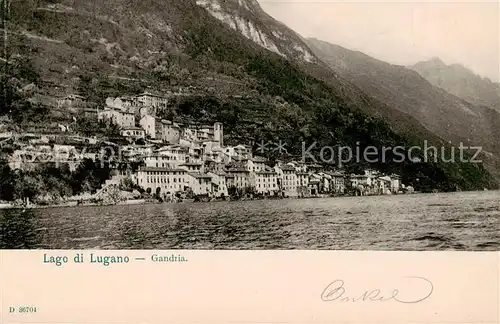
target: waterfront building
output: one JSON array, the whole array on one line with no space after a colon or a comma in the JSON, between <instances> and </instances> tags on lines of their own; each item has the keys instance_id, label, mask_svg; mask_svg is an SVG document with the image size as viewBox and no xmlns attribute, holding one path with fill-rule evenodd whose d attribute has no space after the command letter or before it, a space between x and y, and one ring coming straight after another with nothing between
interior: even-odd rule
<instances>
[{"instance_id":1,"label":"waterfront building","mask_svg":"<svg viewBox=\"0 0 500 324\"><path fill-rule=\"evenodd\" d=\"M319 194L320 192L320 186L322 178L318 174L314 174L314 173L309 176L308 185L309 190L310 194L314 196Z\"/></svg>"},{"instance_id":2,"label":"waterfront building","mask_svg":"<svg viewBox=\"0 0 500 324\"><path fill-rule=\"evenodd\" d=\"M320 191L320 193L331 193L332 186L332 182L333 178L327 173L325 172L321 172L317 174L321 176Z\"/></svg>"},{"instance_id":3,"label":"waterfront building","mask_svg":"<svg viewBox=\"0 0 500 324\"><path fill-rule=\"evenodd\" d=\"M366 174L361 175L351 174L349 178L350 183L352 187L356 187L360 185L362 185L368 187L372 185L373 179L372 177Z\"/></svg>"},{"instance_id":4,"label":"waterfront building","mask_svg":"<svg viewBox=\"0 0 500 324\"><path fill-rule=\"evenodd\" d=\"M138 170L136 177L136 183L145 190L149 191L153 194L158 194L161 196L171 194L180 191L184 191L185 187L189 185L189 179L187 176L187 171L183 169L173 168L151 167L143 167Z\"/></svg>"},{"instance_id":5,"label":"waterfront building","mask_svg":"<svg viewBox=\"0 0 500 324\"><path fill-rule=\"evenodd\" d=\"M391 191L394 193L398 193L401 189L402 185L401 184L401 178L400 176L396 174L393 174L390 176L391 180Z\"/></svg>"},{"instance_id":6,"label":"waterfront building","mask_svg":"<svg viewBox=\"0 0 500 324\"><path fill-rule=\"evenodd\" d=\"M297 188L299 197L306 197L310 196L309 179L309 175L307 172L299 171L295 174L297 174Z\"/></svg>"},{"instance_id":7,"label":"waterfront building","mask_svg":"<svg viewBox=\"0 0 500 324\"><path fill-rule=\"evenodd\" d=\"M227 171L225 176L226 182L226 186L228 189L229 191L229 188L236 187L235 182L235 176L228 172Z\"/></svg>"},{"instance_id":8,"label":"waterfront building","mask_svg":"<svg viewBox=\"0 0 500 324\"><path fill-rule=\"evenodd\" d=\"M391 192L391 178L388 176L382 176L377 179L378 185L378 194L390 194Z\"/></svg>"},{"instance_id":9,"label":"waterfront building","mask_svg":"<svg viewBox=\"0 0 500 324\"><path fill-rule=\"evenodd\" d=\"M208 174L197 173L193 172L187 172L187 182L192 191L196 195L207 195L212 196L212 176Z\"/></svg>"},{"instance_id":10,"label":"waterfront building","mask_svg":"<svg viewBox=\"0 0 500 324\"><path fill-rule=\"evenodd\" d=\"M250 186L250 173L246 168L242 167L232 167L227 170L227 173L231 176L232 176L230 180L231 184L231 186L233 186L239 189L244 189ZM228 187L230 187L229 184Z\"/></svg>"},{"instance_id":11,"label":"waterfront building","mask_svg":"<svg viewBox=\"0 0 500 324\"><path fill-rule=\"evenodd\" d=\"M257 193L267 195L274 195L279 192L278 181L278 174L272 169L269 168L250 173L254 178L252 182L254 186Z\"/></svg>"},{"instance_id":12,"label":"waterfront building","mask_svg":"<svg viewBox=\"0 0 500 324\"><path fill-rule=\"evenodd\" d=\"M346 187L345 179L345 175L341 172L336 171L334 172L326 172L332 177L330 187L333 192L338 193L345 193Z\"/></svg>"},{"instance_id":13,"label":"waterfront building","mask_svg":"<svg viewBox=\"0 0 500 324\"><path fill-rule=\"evenodd\" d=\"M215 171L213 172L209 172L208 175L210 175L212 180L212 183L213 193L215 197L227 197L228 195L227 178L226 180L227 173L223 171Z\"/></svg>"},{"instance_id":14,"label":"waterfront building","mask_svg":"<svg viewBox=\"0 0 500 324\"><path fill-rule=\"evenodd\" d=\"M295 168L292 166L283 164L281 165L275 165L275 171L278 176L278 185L284 196L289 197L298 197L297 184L297 177Z\"/></svg>"}]
</instances>

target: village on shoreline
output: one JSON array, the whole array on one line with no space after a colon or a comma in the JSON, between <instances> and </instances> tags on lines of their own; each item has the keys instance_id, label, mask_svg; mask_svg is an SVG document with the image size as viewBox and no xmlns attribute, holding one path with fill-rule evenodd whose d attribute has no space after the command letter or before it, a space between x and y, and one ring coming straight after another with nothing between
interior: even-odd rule
<instances>
[{"instance_id":1,"label":"village on shoreline","mask_svg":"<svg viewBox=\"0 0 500 324\"><path fill-rule=\"evenodd\" d=\"M73 172L86 163L100 164L110 171L96 190L66 196L49 193L34 195L30 197L18 197L12 201L0 201L0 208L101 205L240 200L382 195L413 193L413 188L402 183L400 176L393 174L382 174L378 171L367 169L361 174L348 173L342 169L335 169L314 163L292 160L270 160L253 152L252 147L242 144L227 146L224 142L224 124L217 122L212 125L180 123L158 117L156 112L167 107L168 97L162 94L145 92L137 96L107 98L105 108L92 110L84 109L86 115L100 123L105 122L119 128L120 141L109 139L102 141L93 136L82 136L71 133L70 126L59 125L61 132L57 134L15 134L11 132L0 132L0 144L8 143L15 148L8 155L8 165L11 170L34 170L41 165L49 164L54 168L64 169ZM85 98L78 95L68 95L58 100L58 107L85 107Z\"/></svg>"}]
</instances>

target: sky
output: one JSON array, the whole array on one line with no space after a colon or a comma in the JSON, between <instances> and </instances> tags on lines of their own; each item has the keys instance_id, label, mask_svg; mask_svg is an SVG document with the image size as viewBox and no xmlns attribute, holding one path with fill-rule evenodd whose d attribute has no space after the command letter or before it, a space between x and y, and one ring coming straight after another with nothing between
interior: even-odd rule
<instances>
[{"instance_id":1,"label":"sky","mask_svg":"<svg viewBox=\"0 0 500 324\"><path fill-rule=\"evenodd\" d=\"M416 2L405 1L333 0L257 0L267 13L285 24L304 37L312 37L345 47L352 50L357 50L376 58L394 64L409 65L438 56L446 64L460 63L474 72L495 82L499 81L500 39L500 26L499 22L500 6L498 1L480 2L476 1L444 0L439 1L423 0Z\"/></svg>"}]
</instances>

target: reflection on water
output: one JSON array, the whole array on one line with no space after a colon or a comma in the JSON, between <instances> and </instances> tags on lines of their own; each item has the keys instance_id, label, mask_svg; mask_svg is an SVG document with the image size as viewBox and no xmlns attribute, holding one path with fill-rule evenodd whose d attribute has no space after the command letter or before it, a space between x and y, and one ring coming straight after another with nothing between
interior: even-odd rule
<instances>
[{"instance_id":1,"label":"reflection on water","mask_svg":"<svg viewBox=\"0 0 500 324\"><path fill-rule=\"evenodd\" d=\"M473 192L372 197L357 197L314 199L170 204L57 208L34 210L0 210L0 249L34 249L38 248L61 249L332 249L355 250L500 250L500 191L484 192Z\"/></svg>"},{"instance_id":2,"label":"reflection on water","mask_svg":"<svg viewBox=\"0 0 500 324\"><path fill-rule=\"evenodd\" d=\"M19 210L5 210L0 212L0 248L5 249L30 249L37 248L41 243L42 239L42 235L39 234L40 228L37 215L35 210L28 209L23 211Z\"/></svg>"}]
</instances>

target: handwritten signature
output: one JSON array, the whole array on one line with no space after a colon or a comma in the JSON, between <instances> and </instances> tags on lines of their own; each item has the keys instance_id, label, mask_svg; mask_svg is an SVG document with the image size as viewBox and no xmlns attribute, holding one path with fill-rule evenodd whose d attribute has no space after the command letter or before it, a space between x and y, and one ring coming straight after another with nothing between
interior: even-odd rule
<instances>
[{"instance_id":1,"label":"handwritten signature","mask_svg":"<svg viewBox=\"0 0 500 324\"><path fill-rule=\"evenodd\" d=\"M418 303L423 301L430 297L433 292L434 287L431 281L422 277L406 277L403 279L419 281L422 285L426 285L428 288L428 292L422 293L418 293L418 296L403 300L398 296L401 290L394 288L390 294L383 294L380 289L366 290L361 294L354 297L346 296L347 292L344 281L339 279L332 282L324 289L321 295L321 299L324 301L335 301L350 302L378 301L382 302L389 301L394 301L407 304Z\"/></svg>"}]
</instances>

